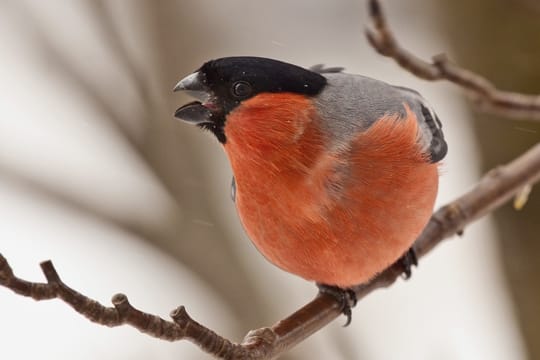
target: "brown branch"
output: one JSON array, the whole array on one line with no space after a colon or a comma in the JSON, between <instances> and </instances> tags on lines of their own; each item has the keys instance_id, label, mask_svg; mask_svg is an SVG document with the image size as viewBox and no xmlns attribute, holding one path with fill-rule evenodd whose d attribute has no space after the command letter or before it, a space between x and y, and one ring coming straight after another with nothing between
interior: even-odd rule
<instances>
[{"instance_id":1,"label":"brown branch","mask_svg":"<svg viewBox=\"0 0 540 360\"><path fill-rule=\"evenodd\" d=\"M418 77L428 80L447 80L461 87L466 90L480 110L512 118L525 118L540 121L540 95L527 95L519 93L499 90L486 79L470 71L453 64L444 54L434 56L431 63L423 60L400 46L389 27L379 0L369 0L369 11L373 24L373 29L366 29L366 36L371 44L379 54L392 58L402 67Z\"/></svg>"},{"instance_id":2,"label":"brown branch","mask_svg":"<svg viewBox=\"0 0 540 360\"><path fill-rule=\"evenodd\" d=\"M31 297L36 300L44 300L58 298L70 305L73 309L93 322L111 327L127 324L148 335L168 341L189 340L205 351L220 359L268 359L273 358L294 346L325 326L341 314L339 306L333 298L326 295L319 295L312 301L287 318L278 322L272 327L250 331L241 344L231 342L195 321L189 316L183 306L178 308L171 313L172 321L167 321L157 316L140 311L132 306L125 295L117 294L112 299L113 307L107 307L74 290L63 283L50 261L42 262L41 267L48 282L44 283L29 282L15 276L6 259L0 253L0 285L8 288L21 295ZM422 257L443 240L463 230L465 226L505 203L524 187L533 185L540 180L540 143L510 163L492 170L484 176L472 190L435 212L425 229L414 245L418 257ZM368 283L353 288L359 300L376 289L391 286L402 273L402 266L395 264Z\"/></svg>"},{"instance_id":3,"label":"brown branch","mask_svg":"<svg viewBox=\"0 0 540 360\"><path fill-rule=\"evenodd\" d=\"M185 339L191 341L203 349L219 358L227 358L228 354L242 354L246 352L241 347L219 336L190 318L183 305L171 312L172 321L167 321L157 316L140 311L131 305L124 294L115 294L112 299L113 307L107 307L67 286L60 278L51 261L46 261L40 264L42 270L47 281L46 283L30 282L16 277L6 259L0 253L0 285L8 288L20 295L31 297L37 301L57 298L68 304L77 312L93 322L110 327L114 327L126 324L131 326L146 334L163 340L174 341Z\"/></svg>"}]
</instances>

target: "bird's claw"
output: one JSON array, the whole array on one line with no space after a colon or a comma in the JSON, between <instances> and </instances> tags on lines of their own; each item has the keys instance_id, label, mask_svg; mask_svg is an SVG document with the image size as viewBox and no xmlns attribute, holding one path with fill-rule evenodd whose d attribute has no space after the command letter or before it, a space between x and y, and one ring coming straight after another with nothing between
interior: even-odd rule
<instances>
[{"instance_id":1,"label":"bird's claw","mask_svg":"<svg viewBox=\"0 0 540 360\"><path fill-rule=\"evenodd\" d=\"M417 266L418 264L417 256L415 251L412 247L398 260L402 267L403 267L403 271L402 278L406 280L408 280L411 276L412 272L412 268L413 266Z\"/></svg>"},{"instance_id":2,"label":"bird's claw","mask_svg":"<svg viewBox=\"0 0 540 360\"><path fill-rule=\"evenodd\" d=\"M343 327L347 327L351 323L352 319L352 309L357 303L357 298L356 294L353 290L349 289L344 289L334 286L322 284L317 284L320 293L329 295L335 299L340 305L340 309L343 315L345 315L347 319Z\"/></svg>"}]
</instances>

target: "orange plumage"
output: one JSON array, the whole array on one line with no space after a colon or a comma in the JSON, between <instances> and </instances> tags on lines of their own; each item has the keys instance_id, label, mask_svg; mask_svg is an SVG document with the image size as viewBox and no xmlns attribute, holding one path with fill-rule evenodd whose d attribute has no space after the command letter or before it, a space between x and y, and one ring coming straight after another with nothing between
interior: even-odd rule
<instances>
[{"instance_id":1,"label":"orange plumage","mask_svg":"<svg viewBox=\"0 0 540 360\"><path fill-rule=\"evenodd\" d=\"M249 236L262 254L270 261L287 271L321 283L347 287L366 281L395 261L406 252L426 224L432 210L438 188L438 170L436 164L428 162L418 143L418 124L415 116L407 106L406 119L401 119L396 115L386 116L380 119L364 132L358 133L347 147L332 147L332 141L321 132L320 119L310 100L304 96L290 93L270 93L259 95L246 101L229 115L224 130L228 140L224 146L236 178L237 193L236 204L242 222Z\"/></svg>"}]
</instances>

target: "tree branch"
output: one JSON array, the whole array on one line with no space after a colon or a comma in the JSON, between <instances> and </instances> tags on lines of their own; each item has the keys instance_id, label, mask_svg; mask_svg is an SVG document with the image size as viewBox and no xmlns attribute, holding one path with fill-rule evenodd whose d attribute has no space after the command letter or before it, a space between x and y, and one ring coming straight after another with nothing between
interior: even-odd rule
<instances>
[{"instance_id":1,"label":"tree branch","mask_svg":"<svg viewBox=\"0 0 540 360\"><path fill-rule=\"evenodd\" d=\"M227 340L194 320L189 316L182 305L171 313L172 321L167 321L157 316L140 311L131 305L125 295L117 294L112 299L113 307L107 307L74 290L62 282L51 261L46 261L41 264L47 283L30 282L16 277L6 259L0 253L0 284L20 295L31 297L36 300L60 299L70 305L73 309L93 322L111 327L127 324L150 336L169 341L188 340L199 346L203 350L221 359L271 359L291 348L325 326L341 314L340 305L330 296L322 294L287 318L278 322L274 326L251 331L240 344ZM540 180L540 143L507 165L489 171L472 190L435 212L421 235L415 242L414 247L419 258L425 255L444 239L462 231L465 226L505 203L526 186L531 186ZM353 288L359 300L376 289L391 286L402 273L402 266L395 264L367 283Z\"/></svg>"},{"instance_id":2,"label":"tree branch","mask_svg":"<svg viewBox=\"0 0 540 360\"><path fill-rule=\"evenodd\" d=\"M191 341L205 351L220 359L268 359L277 357L325 326L341 314L340 306L330 295L318 294L313 300L285 319L278 322L271 327L250 331L241 343L235 343L220 336L191 318L182 305L171 313L172 321L168 321L157 316L140 311L131 305L125 295L117 294L112 299L113 307L107 307L63 284L51 261L42 262L41 267L47 283L30 282L16 277L6 259L0 253L0 285L10 289L20 295L30 297L36 300L59 299L70 305L73 309L93 322L111 327L127 324L151 336L169 341L186 340ZM423 232L413 245L418 257L424 256L444 239L456 234L460 234L467 225L504 204L523 189L527 189L540 180L540 144L537 144L512 162L489 171L472 190L435 212ZM401 66L422 78L430 80L446 79L459 85L475 95L477 102L507 116L527 116L540 120L540 101L539 97L499 91L484 78L449 63L443 56L436 57L433 63L427 63L399 46L388 28L378 0L369 0L371 15L375 24L375 31L367 30L368 39L381 54L394 58ZM402 273L402 265L394 264L369 282L353 288L359 300L376 289L390 287Z\"/></svg>"},{"instance_id":3,"label":"tree branch","mask_svg":"<svg viewBox=\"0 0 540 360\"><path fill-rule=\"evenodd\" d=\"M20 295L30 297L37 301L46 300L57 298L68 304L77 312L93 322L110 327L114 327L126 324L131 326L146 334L163 340L174 341L185 339L191 341L206 351L220 358L232 352L241 354L239 346L221 337L192 319L187 313L183 306L179 307L171 312L172 321L167 321L157 316L140 311L131 305L124 294L115 294L111 300L114 307L107 307L67 286L60 278L51 261L43 261L40 265L47 281L46 283L30 282L16 277L6 259L0 253L0 285L8 288Z\"/></svg>"},{"instance_id":4,"label":"tree branch","mask_svg":"<svg viewBox=\"0 0 540 360\"><path fill-rule=\"evenodd\" d=\"M527 95L519 93L499 90L486 79L477 74L453 64L444 53L434 56L431 63L423 60L402 47L397 41L388 25L387 21L379 0L369 0L369 11L373 24L373 29L366 29L366 35L370 43L380 55L392 58L403 68L420 78L432 81L439 80L447 80L466 90L480 110L510 118L525 118L540 121L540 95Z\"/></svg>"}]
</instances>

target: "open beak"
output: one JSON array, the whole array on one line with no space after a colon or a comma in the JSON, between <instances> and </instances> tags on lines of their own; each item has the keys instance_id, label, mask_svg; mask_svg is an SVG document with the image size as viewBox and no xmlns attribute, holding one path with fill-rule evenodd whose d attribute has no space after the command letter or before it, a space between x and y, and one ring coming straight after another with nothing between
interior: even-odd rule
<instances>
[{"instance_id":1,"label":"open beak","mask_svg":"<svg viewBox=\"0 0 540 360\"><path fill-rule=\"evenodd\" d=\"M177 83L173 90L175 92L182 91L198 100L189 103L177 109L174 115L177 118L192 124L212 123L212 112L210 108L211 106L212 94L210 90L206 85L206 81L203 74L196 72L189 75Z\"/></svg>"}]
</instances>

